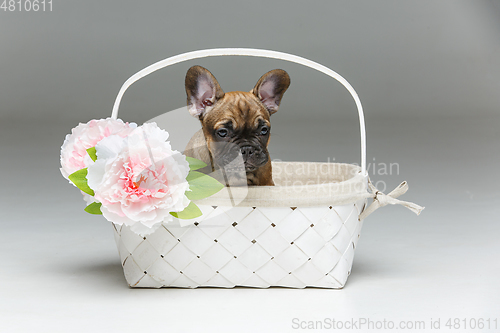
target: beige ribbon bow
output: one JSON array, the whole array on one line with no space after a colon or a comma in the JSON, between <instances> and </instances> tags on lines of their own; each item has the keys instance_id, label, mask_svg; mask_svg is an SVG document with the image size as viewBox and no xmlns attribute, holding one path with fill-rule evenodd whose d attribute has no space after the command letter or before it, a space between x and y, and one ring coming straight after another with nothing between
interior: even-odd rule
<instances>
[{"instance_id":1,"label":"beige ribbon bow","mask_svg":"<svg viewBox=\"0 0 500 333\"><path fill-rule=\"evenodd\" d=\"M379 208L390 204L392 205L399 204L409 209L418 215L420 214L425 207L420 206L416 204L409 202L403 201L395 199L405 193L408 189L408 185L406 181L402 182L401 184L388 194L381 193L369 180L368 185L369 189L372 193L373 197L373 201L371 205L366 208L359 216L359 220L363 220L372 213Z\"/></svg>"}]
</instances>

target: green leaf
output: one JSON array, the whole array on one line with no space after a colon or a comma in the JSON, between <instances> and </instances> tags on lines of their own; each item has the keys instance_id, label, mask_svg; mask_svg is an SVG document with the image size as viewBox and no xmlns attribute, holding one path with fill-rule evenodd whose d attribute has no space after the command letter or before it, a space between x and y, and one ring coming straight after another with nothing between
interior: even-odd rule
<instances>
[{"instance_id":1,"label":"green leaf","mask_svg":"<svg viewBox=\"0 0 500 333\"><path fill-rule=\"evenodd\" d=\"M186 179L188 181L189 185L191 191L186 191L186 195L188 199L193 200L199 200L210 196L220 191L224 186L218 181L212 177L196 171L190 171Z\"/></svg>"},{"instance_id":2,"label":"green leaf","mask_svg":"<svg viewBox=\"0 0 500 333\"><path fill-rule=\"evenodd\" d=\"M179 212L170 212L171 215L177 218L182 219L192 219L201 216L202 214L201 210L199 209L197 205L192 202L189 203L189 204L183 211Z\"/></svg>"},{"instance_id":3,"label":"green leaf","mask_svg":"<svg viewBox=\"0 0 500 333\"><path fill-rule=\"evenodd\" d=\"M84 168L69 175L69 180L73 182L79 189L88 194L94 196L94 191L88 186L88 182L86 177L87 175L87 168Z\"/></svg>"},{"instance_id":4,"label":"green leaf","mask_svg":"<svg viewBox=\"0 0 500 333\"><path fill-rule=\"evenodd\" d=\"M190 157L186 156L186 159L189 164L190 170L197 170L203 168L207 166L203 161Z\"/></svg>"},{"instance_id":5,"label":"green leaf","mask_svg":"<svg viewBox=\"0 0 500 333\"><path fill-rule=\"evenodd\" d=\"M95 202L87 206L84 210L88 213L96 215L102 215L101 209L102 204L97 202Z\"/></svg>"},{"instance_id":6,"label":"green leaf","mask_svg":"<svg viewBox=\"0 0 500 333\"><path fill-rule=\"evenodd\" d=\"M92 147L88 149L87 148L87 152L91 159L95 162L97 160L96 149L95 147Z\"/></svg>"}]
</instances>

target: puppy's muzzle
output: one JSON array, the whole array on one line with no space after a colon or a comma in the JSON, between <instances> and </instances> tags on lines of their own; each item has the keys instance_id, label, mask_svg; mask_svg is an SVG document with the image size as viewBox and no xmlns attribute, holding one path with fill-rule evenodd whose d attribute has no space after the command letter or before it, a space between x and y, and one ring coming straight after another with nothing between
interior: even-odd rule
<instances>
[{"instance_id":1,"label":"puppy's muzzle","mask_svg":"<svg viewBox=\"0 0 500 333\"><path fill-rule=\"evenodd\" d=\"M245 147L241 147L241 151L244 161L246 161L250 159L254 159L259 158L262 152L262 150L261 149L250 146L243 146Z\"/></svg>"},{"instance_id":2,"label":"puppy's muzzle","mask_svg":"<svg viewBox=\"0 0 500 333\"><path fill-rule=\"evenodd\" d=\"M268 160L267 154L261 149L263 148L247 145L240 148L243 159L245 166L245 170L250 172L255 170L265 164Z\"/></svg>"}]
</instances>

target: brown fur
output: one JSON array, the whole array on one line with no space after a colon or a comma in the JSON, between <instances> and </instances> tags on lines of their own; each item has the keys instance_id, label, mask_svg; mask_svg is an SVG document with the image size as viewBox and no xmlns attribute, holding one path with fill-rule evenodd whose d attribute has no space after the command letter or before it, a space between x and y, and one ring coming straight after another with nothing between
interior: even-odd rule
<instances>
[{"instance_id":1,"label":"brown fur","mask_svg":"<svg viewBox=\"0 0 500 333\"><path fill-rule=\"evenodd\" d=\"M236 91L224 93L211 73L199 66L193 66L186 76L186 90L191 113L200 112L196 114L201 122L203 128L193 136L186 147L186 155L199 159L206 163L207 167L200 171L207 173L217 171L210 148L215 140L215 132L230 123L235 131L258 131L259 127L264 126L270 127L270 115L277 111L282 96L290 82L288 74L281 70L274 70L262 76L253 89L249 92ZM271 136L258 137L268 158L265 164L252 171L246 171L247 185L273 185L271 161L268 154L267 149ZM274 102L269 102L263 98L259 92L261 86L271 74L271 80L279 80L280 84L275 86L276 95L271 96ZM210 91L203 96L204 101L209 101L208 105L203 109L198 96L200 76L205 76L200 80L206 80L203 87L208 89L201 91Z\"/></svg>"}]
</instances>

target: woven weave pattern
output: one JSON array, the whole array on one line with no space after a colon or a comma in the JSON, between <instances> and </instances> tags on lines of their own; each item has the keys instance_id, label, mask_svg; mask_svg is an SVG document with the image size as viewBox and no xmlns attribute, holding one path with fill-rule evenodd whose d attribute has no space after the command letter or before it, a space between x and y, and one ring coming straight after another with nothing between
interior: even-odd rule
<instances>
[{"instance_id":1,"label":"woven weave pattern","mask_svg":"<svg viewBox=\"0 0 500 333\"><path fill-rule=\"evenodd\" d=\"M115 237L127 282L132 287L182 287L193 288L204 286L229 288L239 286L266 288L272 286L300 288L308 287L343 288L349 274L362 224L358 217L365 204L365 199L352 204L332 207L284 207L280 208L226 207L200 207L205 214L196 223L183 227L172 224L165 224L154 233L145 237L138 236L125 226L114 225Z\"/></svg>"}]
</instances>

